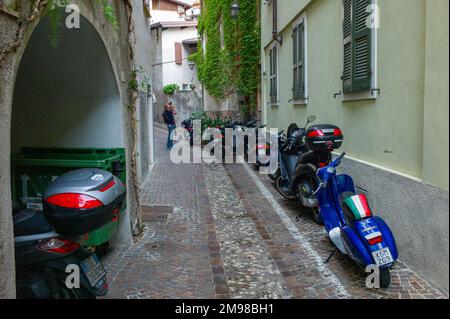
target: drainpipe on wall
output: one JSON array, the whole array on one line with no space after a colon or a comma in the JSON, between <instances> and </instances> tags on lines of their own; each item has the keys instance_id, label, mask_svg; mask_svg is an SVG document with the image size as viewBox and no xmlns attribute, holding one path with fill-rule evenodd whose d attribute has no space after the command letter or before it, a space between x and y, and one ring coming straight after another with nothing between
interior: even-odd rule
<instances>
[{"instance_id":1,"label":"drainpipe on wall","mask_svg":"<svg viewBox=\"0 0 450 319\"><path fill-rule=\"evenodd\" d=\"M201 105L204 112L205 110L205 90L204 85L202 81L200 81L202 89L201 96ZM203 12L204 6L204 1L202 0L200 0L200 12ZM202 35L202 44L203 46L203 41L205 41Z\"/></svg>"},{"instance_id":2,"label":"drainpipe on wall","mask_svg":"<svg viewBox=\"0 0 450 319\"><path fill-rule=\"evenodd\" d=\"M282 44L282 38L278 33L278 5L277 0L272 0L273 10L273 29L272 33L273 35L273 39L279 43L281 46Z\"/></svg>"}]
</instances>

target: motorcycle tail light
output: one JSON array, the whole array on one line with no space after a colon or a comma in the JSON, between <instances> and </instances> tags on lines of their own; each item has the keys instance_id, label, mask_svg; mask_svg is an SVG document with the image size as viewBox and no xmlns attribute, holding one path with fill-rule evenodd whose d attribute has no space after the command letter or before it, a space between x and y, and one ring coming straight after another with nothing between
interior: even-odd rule
<instances>
[{"instance_id":1,"label":"motorcycle tail light","mask_svg":"<svg viewBox=\"0 0 450 319\"><path fill-rule=\"evenodd\" d=\"M61 254L68 254L73 252L79 249L80 245L77 243L64 239L53 238L39 244L37 247L39 249L47 252L51 252Z\"/></svg>"},{"instance_id":2,"label":"motorcycle tail light","mask_svg":"<svg viewBox=\"0 0 450 319\"><path fill-rule=\"evenodd\" d=\"M53 205L61 207L77 209L90 209L97 208L103 206L103 203L99 200L90 196L81 194L71 193L60 194L54 195L46 199L46 202Z\"/></svg>"},{"instance_id":3,"label":"motorcycle tail light","mask_svg":"<svg viewBox=\"0 0 450 319\"><path fill-rule=\"evenodd\" d=\"M320 162L319 164L319 168L322 168L327 166L329 164L326 162Z\"/></svg>"},{"instance_id":4,"label":"motorcycle tail light","mask_svg":"<svg viewBox=\"0 0 450 319\"><path fill-rule=\"evenodd\" d=\"M105 192L109 189L113 187L116 183L113 179L110 183L100 190L100 192Z\"/></svg>"},{"instance_id":5,"label":"motorcycle tail light","mask_svg":"<svg viewBox=\"0 0 450 319\"><path fill-rule=\"evenodd\" d=\"M258 150L263 149L268 149L269 147L269 145L267 144L258 144L257 147Z\"/></svg>"},{"instance_id":6,"label":"motorcycle tail light","mask_svg":"<svg viewBox=\"0 0 450 319\"><path fill-rule=\"evenodd\" d=\"M308 137L312 138L315 137L321 137L325 136L324 132L321 130L314 130L310 132L309 132L307 136Z\"/></svg>"},{"instance_id":7,"label":"motorcycle tail light","mask_svg":"<svg viewBox=\"0 0 450 319\"><path fill-rule=\"evenodd\" d=\"M383 242L383 238L381 234L380 233L376 233L373 235L366 236L366 239L370 246L371 245L375 245Z\"/></svg>"}]
</instances>

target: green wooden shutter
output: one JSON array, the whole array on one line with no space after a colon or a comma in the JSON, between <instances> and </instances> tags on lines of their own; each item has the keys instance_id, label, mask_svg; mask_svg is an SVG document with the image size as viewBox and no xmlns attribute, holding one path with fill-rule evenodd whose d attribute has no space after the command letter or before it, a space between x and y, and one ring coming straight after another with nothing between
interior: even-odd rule
<instances>
[{"instance_id":1,"label":"green wooden shutter","mask_svg":"<svg viewBox=\"0 0 450 319\"><path fill-rule=\"evenodd\" d=\"M273 69L273 57L272 59L273 53L272 49L270 49L269 52L269 57L270 65L269 72L270 90L269 88L270 94L270 100L272 103L273 99L273 83L272 79Z\"/></svg>"},{"instance_id":2,"label":"green wooden shutter","mask_svg":"<svg viewBox=\"0 0 450 319\"><path fill-rule=\"evenodd\" d=\"M303 21L293 30L294 60L294 68L293 72L294 76L293 85L293 98L296 100L305 99L305 50L305 30L304 23Z\"/></svg>"},{"instance_id":3,"label":"green wooden shutter","mask_svg":"<svg viewBox=\"0 0 450 319\"><path fill-rule=\"evenodd\" d=\"M352 42L353 38L352 27L352 6L353 0L343 0L344 17L343 18L343 51L343 71L342 78L343 92L346 93L352 92L353 86L352 76L353 72L352 61L353 54L352 53L352 48L353 44Z\"/></svg>"},{"instance_id":4,"label":"green wooden shutter","mask_svg":"<svg viewBox=\"0 0 450 319\"><path fill-rule=\"evenodd\" d=\"M277 59L278 55L277 51L277 47L275 46L273 49L273 54L272 54L274 70L273 68L273 93L274 91L273 98L273 102L277 102L278 98L278 85L277 87L278 81L277 79L278 75L278 61Z\"/></svg>"},{"instance_id":5,"label":"green wooden shutter","mask_svg":"<svg viewBox=\"0 0 450 319\"><path fill-rule=\"evenodd\" d=\"M371 79L372 75L371 64L372 66L371 54L372 30L367 27L366 22L369 15L366 11L367 7L372 3L372 0L343 0L344 13L343 26L344 46L343 72L342 76L343 88L344 93L367 91L371 89Z\"/></svg>"},{"instance_id":6,"label":"green wooden shutter","mask_svg":"<svg viewBox=\"0 0 450 319\"><path fill-rule=\"evenodd\" d=\"M372 73L371 66L371 38L372 30L368 28L366 22L369 15L366 11L367 7L372 3L372 0L354 0L353 3L353 80L353 92L367 91L371 89L371 77Z\"/></svg>"},{"instance_id":7,"label":"green wooden shutter","mask_svg":"<svg viewBox=\"0 0 450 319\"><path fill-rule=\"evenodd\" d=\"M297 90L299 78L297 64L298 66L298 49L299 51L298 44L298 27L295 27L293 31L292 37L293 39L293 89L292 87L293 94L293 98L296 99Z\"/></svg>"},{"instance_id":8,"label":"green wooden shutter","mask_svg":"<svg viewBox=\"0 0 450 319\"><path fill-rule=\"evenodd\" d=\"M271 49L269 53L270 65L270 99L272 103L273 103L277 102L278 98L277 85L277 75L278 77L277 70L278 67L277 62L277 50L276 46Z\"/></svg>"}]
</instances>

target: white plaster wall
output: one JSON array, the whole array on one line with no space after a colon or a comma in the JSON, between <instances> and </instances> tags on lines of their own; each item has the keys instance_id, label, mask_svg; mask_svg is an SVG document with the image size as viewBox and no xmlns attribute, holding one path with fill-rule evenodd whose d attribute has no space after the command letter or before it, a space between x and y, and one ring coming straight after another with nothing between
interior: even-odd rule
<instances>
[{"instance_id":1,"label":"white plaster wall","mask_svg":"<svg viewBox=\"0 0 450 319\"><path fill-rule=\"evenodd\" d=\"M47 36L48 32L46 22L39 25L35 31L26 50L18 73L14 96L12 122L12 152L18 152L22 146L51 147L124 147L124 141L121 104L119 94L110 62L104 47L97 34L85 20L79 30L62 33L57 49L50 47Z\"/></svg>"},{"instance_id":2,"label":"white plaster wall","mask_svg":"<svg viewBox=\"0 0 450 319\"><path fill-rule=\"evenodd\" d=\"M137 113L138 118L139 132L138 142L140 149L137 156L138 157L139 175L140 183L143 183L146 179L149 172L150 165L155 161L153 129L153 103L150 92L144 92L141 96L145 101L138 100L138 103L145 103L147 108L142 116L139 109ZM152 43L152 37L150 27L150 21L146 16L142 14L143 10L143 1L137 2L134 5L133 16L136 26L135 32L136 34L136 39L135 52L136 64L144 69L146 76L150 78L152 77L152 58L153 52ZM139 81L143 81L143 73L138 76L140 77ZM142 135L143 131L147 134Z\"/></svg>"},{"instance_id":3,"label":"white plaster wall","mask_svg":"<svg viewBox=\"0 0 450 319\"><path fill-rule=\"evenodd\" d=\"M163 21L185 21L184 17L179 15L178 13L174 11L162 10L154 10L152 11L151 24Z\"/></svg>"},{"instance_id":4,"label":"white plaster wall","mask_svg":"<svg viewBox=\"0 0 450 319\"><path fill-rule=\"evenodd\" d=\"M163 86L174 83L176 83L181 87L183 82L188 84L197 82L197 70L195 66L192 71L189 67L187 58L190 54L186 46L182 45L183 51L183 64L179 65L175 63L175 42L182 42L183 40L190 39L197 37L198 33L196 27L192 27L183 29L179 28L167 29L162 32L162 60L155 63L163 63L162 68Z\"/></svg>"},{"instance_id":5,"label":"white plaster wall","mask_svg":"<svg viewBox=\"0 0 450 319\"><path fill-rule=\"evenodd\" d=\"M180 21L178 20L184 21L185 19L184 15L180 16L177 11L162 10L158 10L152 9L152 13L151 22L152 24L155 23L163 21ZM184 2L185 2L192 5L195 1L196 0L184 0ZM183 6L179 6L179 10L184 10Z\"/></svg>"},{"instance_id":6,"label":"white plaster wall","mask_svg":"<svg viewBox=\"0 0 450 319\"><path fill-rule=\"evenodd\" d=\"M57 98L50 102L40 98L27 96L22 98L17 98L16 109L13 114L12 147L12 153L20 152L20 148L25 146L38 147L85 147L112 148L124 146L121 125L120 101L114 98L108 99L88 99L68 102Z\"/></svg>"}]
</instances>

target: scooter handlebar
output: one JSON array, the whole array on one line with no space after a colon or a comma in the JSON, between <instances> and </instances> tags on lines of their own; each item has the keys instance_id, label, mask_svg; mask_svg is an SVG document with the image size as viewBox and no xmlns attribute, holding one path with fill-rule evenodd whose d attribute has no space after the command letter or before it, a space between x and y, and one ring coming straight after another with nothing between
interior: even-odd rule
<instances>
[{"instance_id":1,"label":"scooter handlebar","mask_svg":"<svg viewBox=\"0 0 450 319\"><path fill-rule=\"evenodd\" d=\"M346 153L347 152L342 152L335 160L334 162L338 163L337 164L336 166L340 164L341 160L345 157Z\"/></svg>"},{"instance_id":2,"label":"scooter handlebar","mask_svg":"<svg viewBox=\"0 0 450 319\"><path fill-rule=\"evenodd\" d=\"M318 189L314 191L313 196L317 194L321 188L326 187L328 183L328 179L335 173L335 168L339 165L346 154L347 153L343 152L327 167L321 168L316 172L317 177L320 182ZM319 172L323 170L327 170L328 171L324 173L324 180L320 179Z\"/></svg>"}]
</instances>

